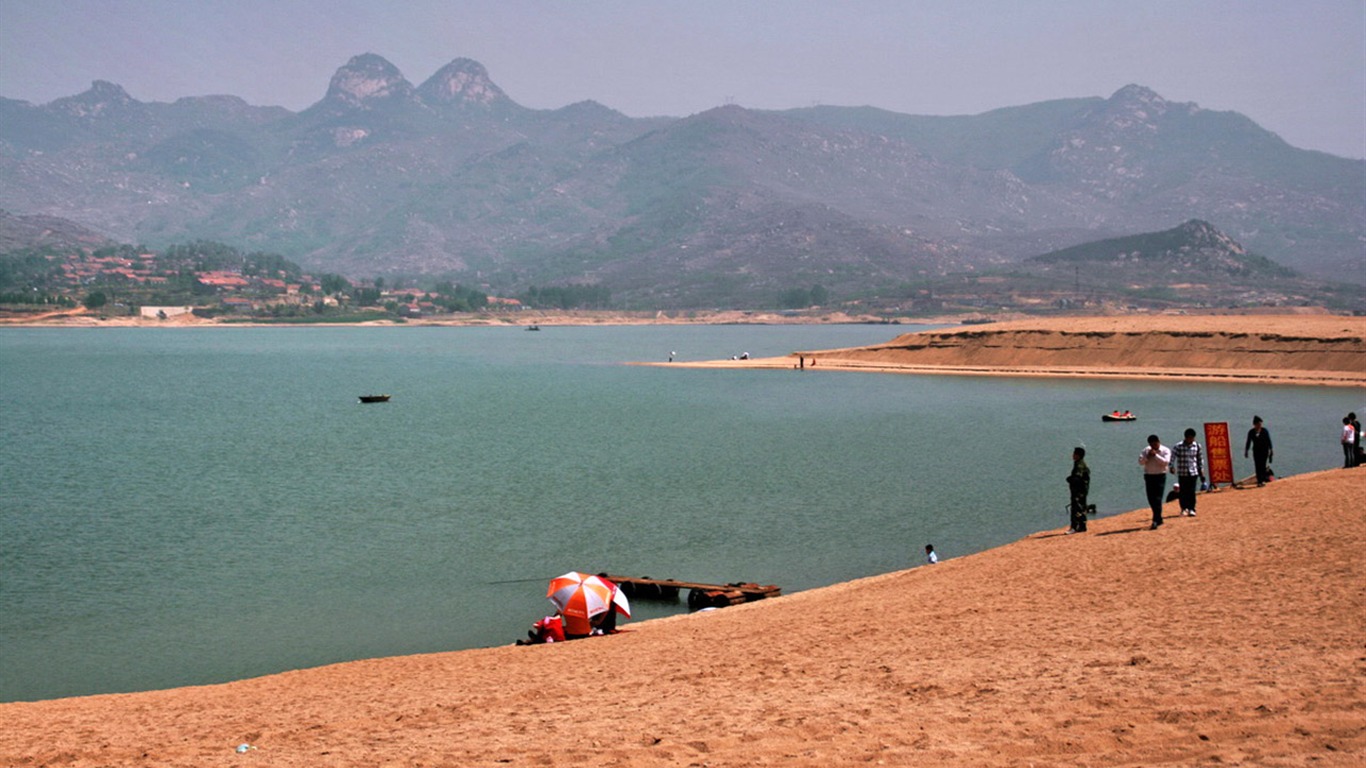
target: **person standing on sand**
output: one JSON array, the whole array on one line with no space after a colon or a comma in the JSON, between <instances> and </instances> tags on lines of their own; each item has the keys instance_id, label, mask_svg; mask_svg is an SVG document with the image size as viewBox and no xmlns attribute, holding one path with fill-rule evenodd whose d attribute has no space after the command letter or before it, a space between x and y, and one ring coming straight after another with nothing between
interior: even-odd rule
<instances>
[{"instance_id":1,"label":"person standing on sand","mask_svg":"<svg viewBox=\"0 0 1366 768\"><path fill-rule=\"evenodd\" d=\"M1268 466L1274 455L1271 437L1268 430L1263 427L1263 421L1260 416L1254 415L1252 428L1247 432L1244 455L1247 459L1249 449L1251 449L1255 467L1257 487L1263 487L1268 479Z\"/></svg>"},{"instance_id":2,"label":"person standing on sand","mask_svg":"<svg viewBox=\"0 0 1366 768\"><path fill-rule=\"evenodd\" d=\"M1201 447L1195 439L1196 431L1192 428L1187 428L1184 432L1184 439L1171 450L1173 461L1170 471L1177 476L1180 489L1179 497L1182 516L1196 516L1196 496L1199 489L1203 486L1205 478Z\"/></svg>"},{"instance_id":3,"label":"person standing on sand","mask_svg":"<svg viewBox=\"0 0 1366 768\"><path fill-rule=\"evenodd\" d=\"M1352 422L1354 434L1353 466L1360 466L1362 459L1361 443L1362 435L1362 427L1357 417L1355 412L1349 412L1348 417Z\"/></svg>"},{"instance_id":4,"label":"person standing on sand","mask_svg":"<svg viewBox=\"0 0 1366 768\"><path fill-rule=\"evenodd\" d=\"M1089 491L1089 469L1084 461L1085 447L1075 447L1072 455L1073 463L1072 471L1067 478L1070 491L1070 527L1067 533L1078 533L1087 531L1087 498Z\"/></svg>"},{"instance_id":5,"label":"person standing on sand","mask_svg":"<svg viewBox=\"0 0 1366 768\"><path fill-rule=\"evenodd\" d=\"M1353 414L1350 414L1342 419L1343 426L1340 440L1344 455L1344 468L1350 468L1356 465L1355 459L1356 433Z\"/></svg>"},{"instance_id":6,"label":"person standing on sand","mask_svg":"<svg viewBox=\"0 0 1366 768\"><path fill-rule=\"evenodd\" d=\"M939 560L932 544L925 544L925 550L926 560L928 564L936 564Z\"/></svg>"},{"instance_id":7,"label":"person standing on sand","mask_svg":"<svg viewBox=\"0 0 1366 768\"><path fill-rule=\"evenodd\" d=\"M1148 436L1148 447L1141 452L1139 462L1143 469L1146 493L1152 512L1152 521L1151 530L1155 530L1162 525L1162 507L1166 476L1172 457L1170 449L1162 445L1158 436L1154 434Z\"/></svg>"}]
</instances>

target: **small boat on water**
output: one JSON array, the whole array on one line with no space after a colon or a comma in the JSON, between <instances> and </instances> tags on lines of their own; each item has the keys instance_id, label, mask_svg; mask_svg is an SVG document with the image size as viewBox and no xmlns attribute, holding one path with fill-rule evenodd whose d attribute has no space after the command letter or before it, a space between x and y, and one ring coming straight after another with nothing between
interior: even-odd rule
<instances>
[{"instance_id":1,"label":"small boat on water","mask_svg":"<svg viewBox=\"0 0 1366 768\"><path fill-rule=\"evenodd\" d=\"M359 403L380 403L389 401L391 395L387 394L382 394L380 395L363 395L359 396Z\"/></svg>"},{"instance_id":2,"label":"small boat on water","mask_svg":"<svg viewBox=\"0 0 1366 768\"><path fill-rule=\"evenodd\" d=\"M532 324L525 329L528 331L540 331L541 329L538 324Z\"/></svg>"},{"instance_id":3,"label":"small boat on water","mask_svg":"<svg viewBox=\"0 0 1366 768\"><path fill-rule=\"evenodd\" d=\"M1130 412L1126 411L1122 413L1117 411L1101 415L1102 421L1109 422L1136 421L1137 417Z\"/></svg>"}]
</instances>

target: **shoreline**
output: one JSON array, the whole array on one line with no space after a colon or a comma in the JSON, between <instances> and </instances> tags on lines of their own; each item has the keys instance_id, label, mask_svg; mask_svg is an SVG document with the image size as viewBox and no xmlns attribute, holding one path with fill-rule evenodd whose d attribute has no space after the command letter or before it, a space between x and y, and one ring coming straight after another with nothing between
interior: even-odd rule
<instances>
[{"instance_id":1,"label":"shoreline","mask_svg":"<svg viewBox=\"0 0 1366 768\"><path fill-rule=\"evenodd\" d=\"M164 319L133 317L99 318L83 312L55 313L39 318L0 317L0 327L32 328L41 327L74 328L300 327L524 327L532 325L548 326L687 325L819 325L842 324L883 325L893 328L902 325L957 325L962 318L958 316L889 319L879 315L830 312L795 314L773 311L713 311L641 312L583 310L550 311L525 310L516 313L476 314L413 319L401 321L389 319L337 322L227 322L184 315Z\"/></svg>"},{"instance_id":2,"label":"shoreline","mask_svg":"<svg viewBox=\"0 0 1366 768\"><path fill-rule=\"evenodd\" d=\"M508 646L348 662L209 686L1 704L0 763L86 766L117 764L214 765L253 758L274 766L416 764L815 765L864 763L1011 766L1030 764L1207 764L1350 765L1366 755L1359 640L1366 628L1362 589L1366 568L1355 549L1366 534L1366 512L1356 503L1366 470L1323 470L1276 480L1265 488L1201 494L1200 518L1172 517L1162 531L1146 531L1147 509L1096 519L1084 536L1048 530L981 552L717 611L629 623L621 635L554 646ZM237 744L251 744L252 755L234 755Z\"/></svg>"},{"instance_id":3,"label":"shoreline","mask_svg":"<svg viewBox=\"0 0 1366 768\"><path fill-rule=\"evenodd\" d=\"M184 315L161 319L132 316L102 318L84 310L45 313L32 318L0 314L0 328L56 327L61 328L307 327L489 327L633 325L816 325L839 324L884 325L893 330L899 326L943 326L968 332L986 330L1018 324L1087 322L1096 320L1133 318L1168 323L1184 318L1224 318L1243 323L1256 322L1270 318L1347 318L1352 316L1331 314L1320 308L1243 309L1239 310L1175 311L1113 315L1065 315L1034 317L1020 312L995 316L944 314L920 317L839 311L809 310L688 310L666 311L568 310L525 310L494 313L475 313L404 320L384 319L338 322L241 322Z\"/></svg>"},{"instance_id":4,"label":"shoreline","mask_svg":"<svg viewBox=\"0 0 1366 768\"><path fill-rule=\"evenodd\" d=\"M906 333L883 344L841 349L795 351L787 355L757 359L638 364L645 365L675 365L698 368L731 368L825 370L909 374L1154 380L1347 387L1366 387L1366 318L1325 315L1266 315L1258 317L1218 315L1166 315L1162 316L1040 318L974 326L923 330Z\"/></svg>"},{"instance_id":5,"label":"shoreline","mask_svg":"<svg viewBox=\"0 0 1366 768\"><path fill-rule=\"evenodd\" d=\"M1325 386L1366 388L1366 379L1363 374L1348 372L1282 371L1231 371L1208 369L1128 369L1116 368L1100 369L1014 366L991 367L946 366L828 361L805 369L812 371L862 372L912 375L987 376L1031 378L1111 379L1177 381L1195 383L1245 383L1296 386ZM797 357L795 353L785 357L754 358L746 361L725 360L665 362L634 362L629 364L653 367L682 367L706 369L727 369L742 368L776 370L789 370L798 368Z\"/></svg>"}]
</instances>

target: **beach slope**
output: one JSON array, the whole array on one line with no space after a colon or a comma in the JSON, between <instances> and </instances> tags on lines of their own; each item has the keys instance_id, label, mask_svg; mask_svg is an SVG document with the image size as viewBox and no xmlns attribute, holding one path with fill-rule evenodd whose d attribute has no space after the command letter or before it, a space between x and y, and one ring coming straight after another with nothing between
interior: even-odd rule
<instances>
[{"instance_id":1,"label":"beach slope","mask_svg":"<svg viewBox=\"0 0 1366 768\"><path fill-rule=\"evenodd\" d=\"M541 766L1118 765L1349 766L1366 762L1366 651L1365 469L1329 470L1273 482L1263 489L1225 490L1202 496L1199 518L1174 517L1159 531L1147 531L1145 510L1099 519L1084 536L1045 532L1001 548L879 576L723 610L630 624L625 634L547 646L496 648L348 663L207 687L0 705L0 764L8 766L460 766L537 765ZM908 565L916 565L921 542L906 542Z\"/></svg>"}]
</instances>

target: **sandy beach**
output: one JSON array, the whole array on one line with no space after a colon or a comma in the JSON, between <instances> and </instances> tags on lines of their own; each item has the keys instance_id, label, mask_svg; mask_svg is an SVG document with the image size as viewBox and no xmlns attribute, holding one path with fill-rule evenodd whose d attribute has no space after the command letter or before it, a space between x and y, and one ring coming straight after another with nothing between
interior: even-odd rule
<instances>
[{"instance_id":1,"label":"sandy beach","mask_svg":"<svg viewBox=\"0 0 1366 768\"><path fill-rule=\"evenodd\" d=\"M827 766L831 765L1080 766L1358 766L1366 763L1366 560L1366 468L1321 470L1242 490L1228 488L1201 496L1198 518L1169 516L1167 525L1150 532L1147 509L1097 519L1082 536L1049 530L977 555L943 552L937 565L922 564L919 542L907 542L905 570L716 611L625 624L622 634L547 646L494 648L352 662L211 686L0 705L0 766ZM1149 328L1138 346L1128 345L1129 319L1044 321L965 327L934 345L921 333L858 351L815 351L818 369L897 370L899 366L966 367L973 374L1017 368L1039 375L1106 375L1107 368L1166 371L1252 372L1251 381L1362 386L1366 318L1165 318L1174 328ZM1173 363L1165 347L1181 342L1178 359L1196 359L1208 339L1245 344L1236 357L1257 356L1249 369L1206 357L1189 369ZM1049 347L1075 357L1078 338L1091 342L1083 363L1057 363ZM716 363L791 367L797 358Z\"/></svg>"},{"instance_id":2,"label":"sandy beach","mask_svg":"<svg viewBox=\"0 0 1366 768\"><path fill-rule=\"evenodd\" d=\"M1248 383L1366 387L1366 317L1313 314L1244 316L1166 314L1026 319L904 334L879 345L835 350L800 350L785 356L740 360L703 361L674 364L706 367L793 368L933 375L973 375L1234 381Z\"/></svg>"},{"instance_id":3,"label":"sandy beach","mask_svg":"<svg viewBox=\"0 0 1366 768\"><path fill-rule=\"evenodd\" d=\"M497 648L356 662L207 687L0 705L0 764L12 766L389 766L578 765L651 766L844 765L1153 765L1350 766L1366 761L1366 653L1366 570L1360 550L1366 532L1365 469L1337 469L1279 480L1264 488L1204 494L1198 518L1175 517L1159 531L1147 531L1145 510L1099 519L1081 536L1048 531L998 549L865 579L734 608L636 623L620 635L546 646Z\"/></svg>"}]
</instances>

